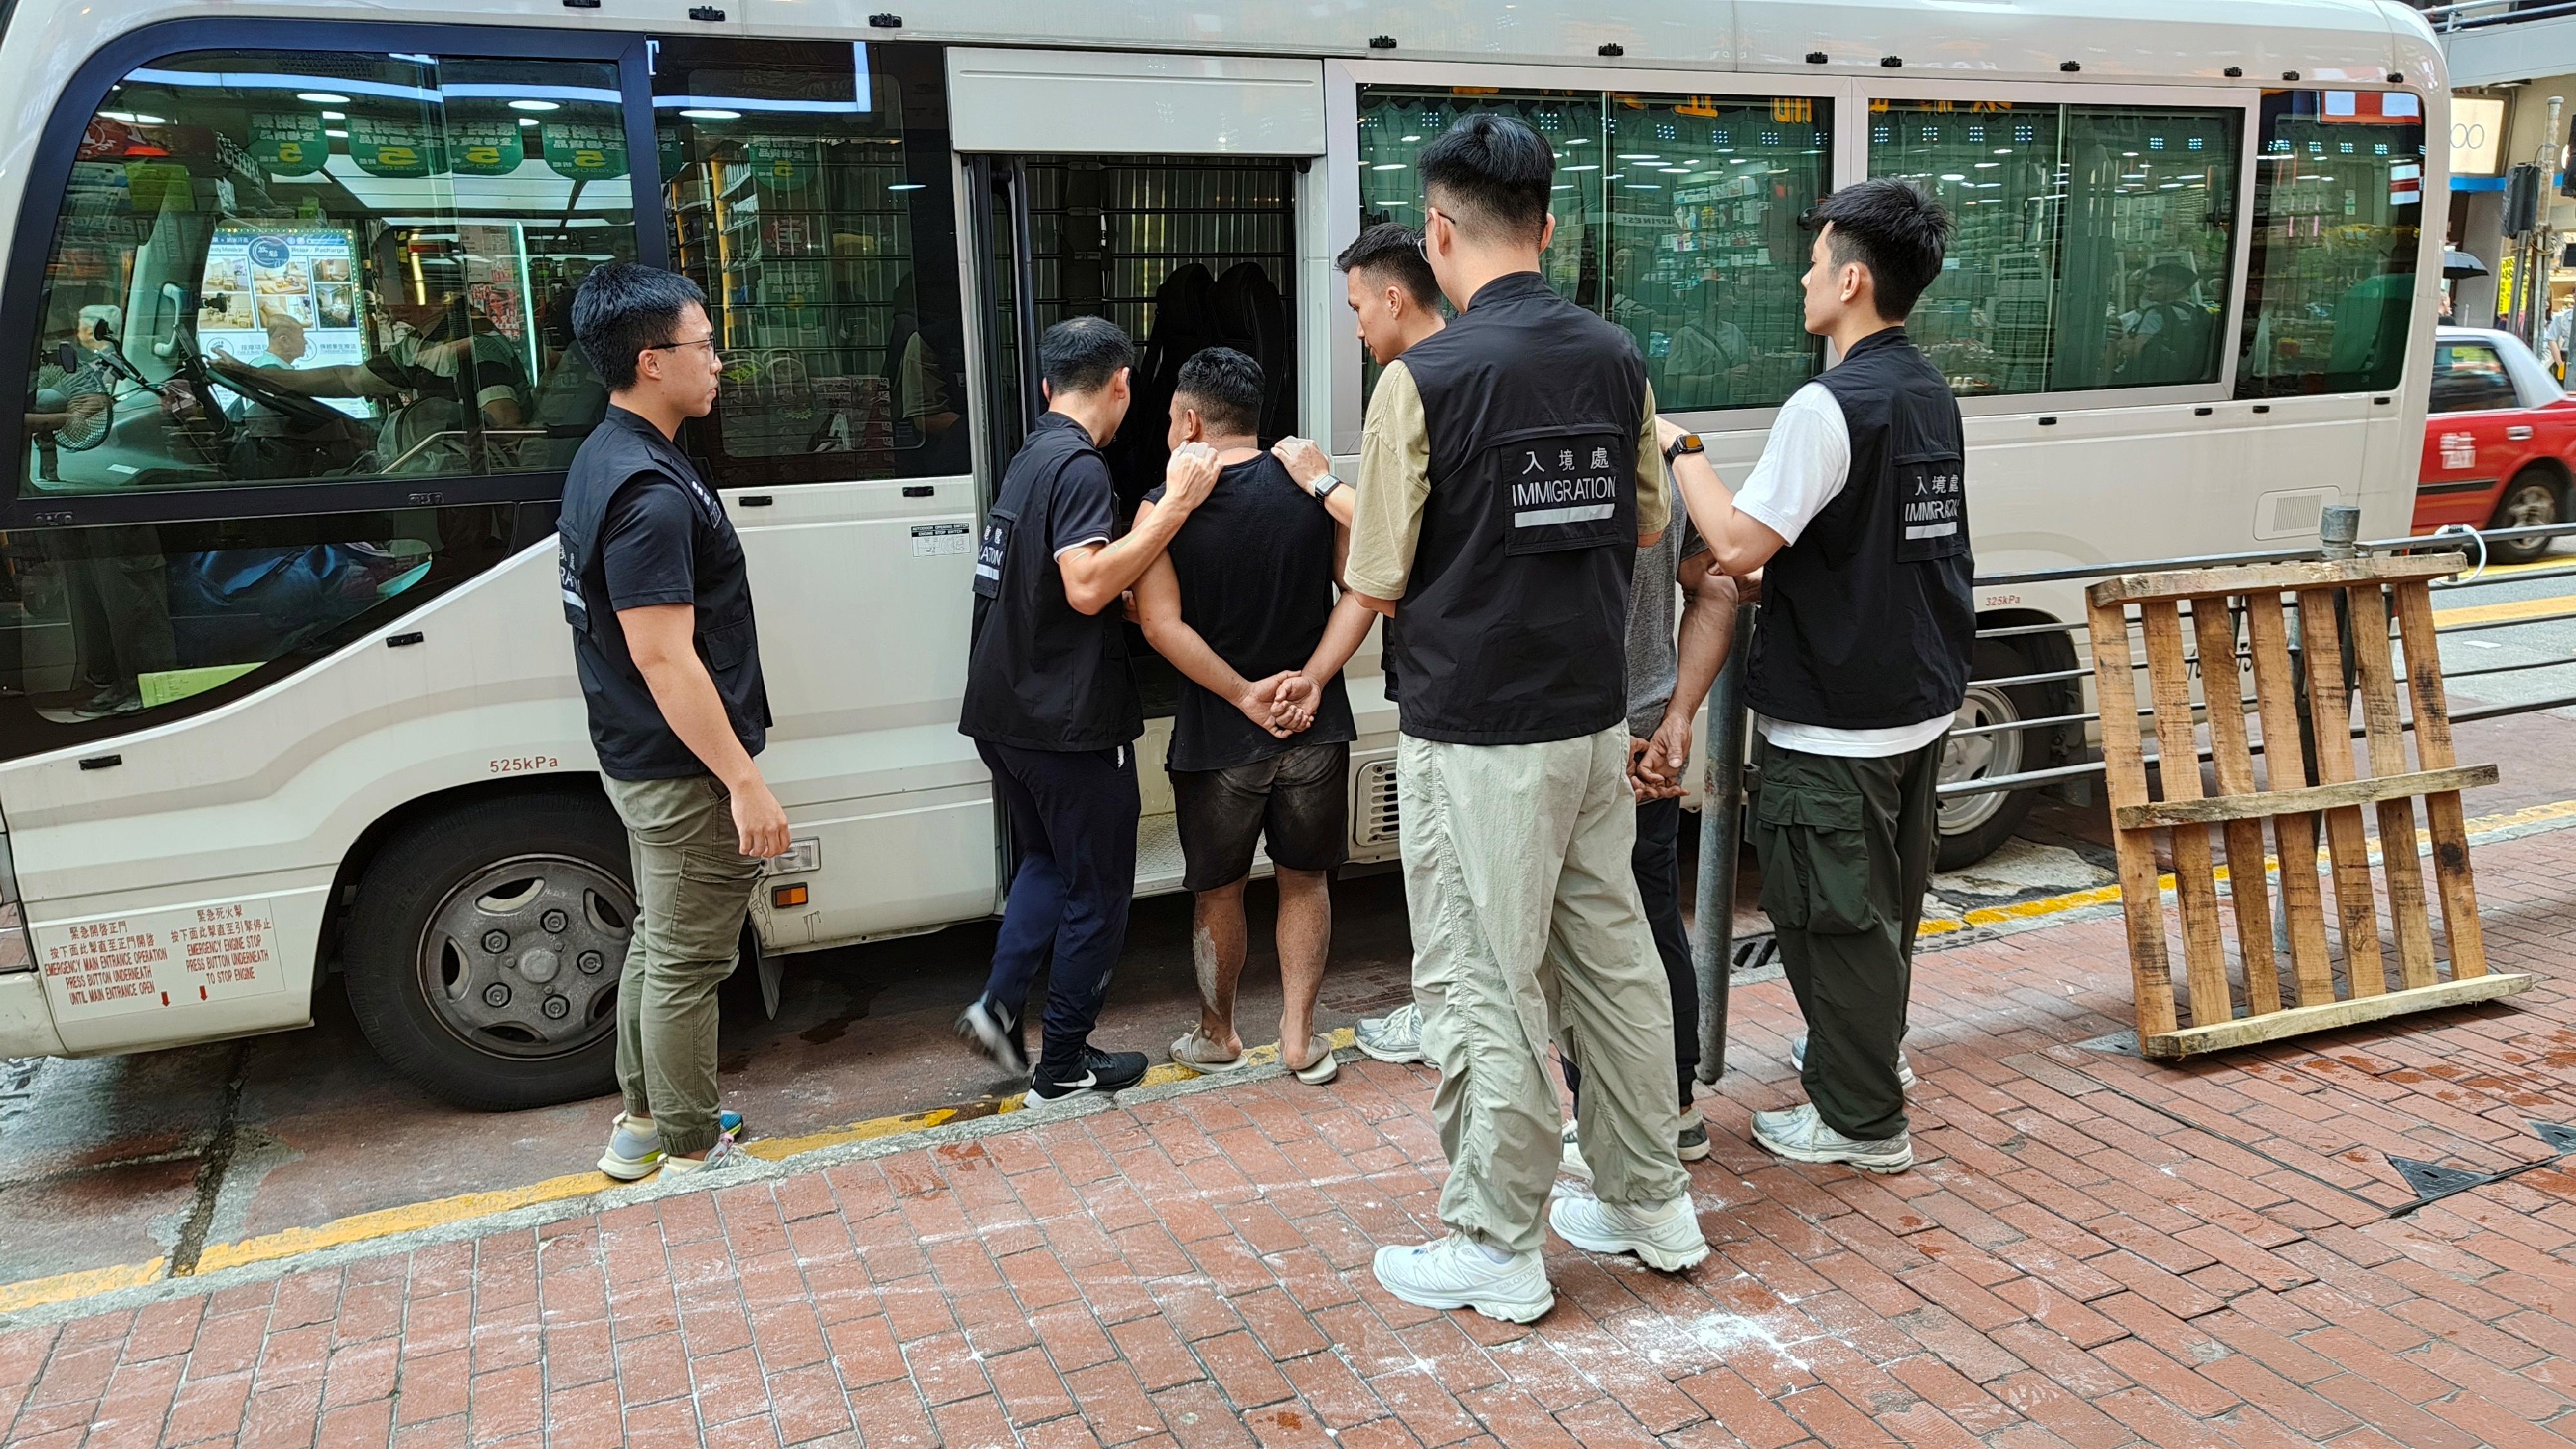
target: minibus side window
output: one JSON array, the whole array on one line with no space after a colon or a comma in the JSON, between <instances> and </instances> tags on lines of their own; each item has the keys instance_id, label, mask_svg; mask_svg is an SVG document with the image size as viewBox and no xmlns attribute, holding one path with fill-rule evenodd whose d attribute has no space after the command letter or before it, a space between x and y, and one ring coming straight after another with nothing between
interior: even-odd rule
<instances>
[{"instance_id":1,"label":"minibus side window","mask_svg":"<svg viewBox=\"0 0 2576 1449\"><path fill-rule=\"evenodd\" d=\"M2423 210L2424 131L2418 98L2405 92L2271 91L2262 101L2247 302L2241 339L2237 394L2247 398L2394 389L2405 374Z\"/></svg>"},{"instance_id":2,"label":"minibus side window","mask_svg":"<svg viewBox=\"0 0 2576 1449\"><path fill-rule=\"evenodd\" d=\"M965 474L972 466L954 203L943 77L936 47L883 43L830 44L673 38L657 42L655 109L676 266L704 288L725 365L714 415L692 426L685 439L719 487Z\"/></svg>"},{"instance_id":3,"label":"minibus side window","mask_svg":"<svg viewBox=\"0 0 2576 1449\"><path fill-rule=\"evenodd\" d=\"M2241 113L2229 110L1922 100L1878 101L1869 116L1871 172L1916 183L1950 210L1955 228L1943 272L1918 303L1908 329L1962 397L2216 383L2222 375L2221 334L2229 300Z\"/></svg>"},{"instance_id":4,"label":"minibus side window","mask_svg":"<svg viewBox=\"0 0 2576 1449\"><path fill-rule=\"evenodd\" d=\"M1643 355L1659 408L1680 411L1777 405L1822 369L1823 344L1804 330L1801 289L1807 239L1797 220L1830 186L1831 102L1809 97L1740 98L1425 87L1361 87L1357 145L1364 226L1386 221L1422 224L1419 153L1461 117L1480 112L1509 114L1527 122L1556 149L1555 235L1543 259L1543 275L1559 293L1630 331ZM1378 369L1363 353L1363 385L1373 385Z\"/></svg>"}]
</instances>

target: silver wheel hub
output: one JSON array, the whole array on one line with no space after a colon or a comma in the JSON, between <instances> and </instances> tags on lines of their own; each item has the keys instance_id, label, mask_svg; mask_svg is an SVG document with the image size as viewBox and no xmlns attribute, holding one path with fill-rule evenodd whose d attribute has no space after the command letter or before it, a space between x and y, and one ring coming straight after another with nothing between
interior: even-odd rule
<instances>
[{"instance_id":1,"label":"silver wheel hub","mask_svg":"<svg viewBox=\"0 0 2576 1449\"><path fill-rule=\"evenodd\" d=\"M2554 499L2549 489L2541 485L2526 485L2513 493L2504 510L2509 526L2518 527L2544 526L2555 521Z\"/></svg>"},{"instance_id":2,"label":"silver wheel hub","mask_svg":"<svg viewBox=\"0 0 2576 1449\"><path fill-rule=\"evenodd\" d=\"M1939 777L1943 785L2021 772L2025 731L2000 731L1991 733L1952 736L1946 739ZM2017 722L2022 716L2005 690L1971 682L1953 726L1962 729ZM2004 791L1948 798L1938 806L1939 831L1944 835L1961 835L1981 827L2004 807Z\"/></svg>"},{"instance_id":3,"label":"silver wheel hub","mask_svg":"<svg viewBox=\"0 0 2576 1449\"><path fill-rule=\"evenodd\" d=\"M440 1026L479 1051L516 1060L561 1057L591 1046L614 1029L618 977L636 909L628 886L592 863L558 855L528 855L496 862L457 885L432 912L417 952L418 984Z\"/></svg>"}]
</instances>

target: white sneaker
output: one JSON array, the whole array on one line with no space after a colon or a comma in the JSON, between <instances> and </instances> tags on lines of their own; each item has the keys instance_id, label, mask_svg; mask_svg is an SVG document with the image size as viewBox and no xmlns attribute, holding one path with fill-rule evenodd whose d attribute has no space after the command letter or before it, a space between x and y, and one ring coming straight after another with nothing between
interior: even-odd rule
<instances>
[{"instance_id":1,"label":"white sneaker","mask_svg":"<svg viewBox=\"0 0 2576 1449\"><path fill-rule=\"evenodd\" d=\"M1695 1207L1688 1193L1669 1202L1651 1206L1607 1203L1597 1198L1569 1193L1557 1197L1550 1206L1549 1220L1558 1235L1576 1247L1599 1253L1632 1253L1650 1266L1666 1272L1681 1272L1699 1264L1711 1252L1697 1221Z\"/></svg>"},{"instance_id":2,"label":"white sneaker","mask_svg":"<svg viewBox=\"0 0 2576 1449\"><path fill-rule=\"evenodd\" d=\"M1812 1103L1786 1110L1753 1114L1752 1137L1757 1144L1781 1158L1809 1163L1842 1163L1876 1173L1897 1173L1909 1169L1914 1162L1909 1133L1877 1142L1849 1139L1822 1122Z\"/></svg>"},{"instance_id":3,"label":"white sneaker","mask_svg":"<svg viewBox=\"0 0 2576 1449\"><path fill-rule=\"evenodd\" d=\"M1560 1172L1587 1183L1594 1181L1593 1172L1581 1153L1577 1122L1571 1119L1562 1124L1560 1133L1561 1141Z\"/></svg>"},{"instance_id":4,"label":"white sneaker","mask_svg":"<svg viewBox=\"0 0 2576 1449\"><path fill-rule=\"evenodd\" d=\"M1912 1091L1917 1085L1918 1079L1901 1047L1897 1055L1898 1078L1901 1090ZM1790 1053L1793 1068L1802 1072L1809 1039L1803 1036L1793 1040Z\"/></svg>"},{"instance_id":5,"label":"white sneaker","mask_svg":"<svg viewBox=\"0 0 2576 1449\"><path fill-rule=\"evenodd\" d=\"M1446 1310L1466 1308L1502 1321L1528 1324L1548 1313L1555 1299L1538 1251L1527 1251L1498 1264L1466 1235L1454 1233L1438 1242L1416 1247L1382 1247L1375 1253L1373 1269L1378 1282L1396 1297L1421 1307Z\"/></svg>"},{"instance_id":6,"label":"white sneaker","mask_svg":"<svg viewBox=\"0 0 2576 1449\"><path fill-rule=\"evenodd\" d=\"M1387 1017L1362 1019L1355 1029L1355 1044L1365 1053L1376 1059L1393 1063L1420 1063L1428 1061L1422 1049L1422 1014L1418 1005L1408 1002Z\"/></svg>"}]
</instances>

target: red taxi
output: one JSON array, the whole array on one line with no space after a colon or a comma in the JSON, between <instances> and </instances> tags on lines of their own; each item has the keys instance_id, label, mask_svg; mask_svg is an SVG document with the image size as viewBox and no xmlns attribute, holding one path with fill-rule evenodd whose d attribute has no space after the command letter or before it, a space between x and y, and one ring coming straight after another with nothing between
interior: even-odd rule
<instances>
[{"instance_id":1,"label":"red taxi","mask_svg":"<svg viewBox=\"0 0 2576 1449\"><path fill-rule=\"evenodd\" d=\"M2420 535L2447 524L2504 528L2553 524L2569 517L2571 480L2576 478L2576 403L2521 340L2503 331L2444 327L2438 333L2413 531ZM2498 562L2522 562L2546 552L2553 540L2540 538L2492 543L2490 554Z\"/></svg>"}]
</instances>

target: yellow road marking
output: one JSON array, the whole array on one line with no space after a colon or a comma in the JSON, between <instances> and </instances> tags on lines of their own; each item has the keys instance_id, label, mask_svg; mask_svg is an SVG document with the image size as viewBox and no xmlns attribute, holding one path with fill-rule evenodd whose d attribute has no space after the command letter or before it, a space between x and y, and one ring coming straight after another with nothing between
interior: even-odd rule
<instances>
[{"instance_id":1,"label":"yellow road marking","mask_svg":"<svg viewBox=\"0 0 2576 1449\"><path fill-rule=\"evenodd\" d=\"M13 1312L149 1283L161 1277L167 1262L166 1258L156 1258L144 1263L113 1266L64 1274L0 1286L0 1313Z\"/></svg>"},{"instance_id":2,"label":"yellow road marking","mask_svg":"<svg viewBox=\"0 0 2576 1449\"><path fill-rule=\"evenodd\" d=\"M519 1188L462 1194L343 1218L311 1228L295 1228L204 1248L193 1271L197 1274L289 1257L544 1203L598 1194L622 1185L602 1174L591 1172L561 1176ZM752 1140L745 1151L764 1160L781 1161L830 1147L914 1133L947 1123L1022 1110L1024 1093L993 1103L981 1102L875 1118L796 1137ZM173 1277L166 1257L146 1262L93 1269L0 1285L0 1315L70 1301ZM1970 910L1959 919L1921 922L1917 938L1933 938L1978 927L2014 924L2121 900L2117 883L2050 897ZM2543 804L2467 821L2472 836L2576 817L2576 799ZM1166 1062L1151 1069L1139 1086L1167 1085L1207 1074ZM1266 1065L1279 1059L1275 1042L1246 1051L1249 1065ZM1329 1034L1336 1050L1352 1046L1355 1032L1346 1027ZM2172 875L2159 875L2159 890L2172 889ZM2266 871L2277 868L2277 858L2266 856ZM2227 868L2219 866L2215 878L2228 879ZM2430 836L2418 831L2419 847Z\"/></svg>"},{"instance_id":3,"label":"yellow road marking","mask_svg":"<svg viewBox=\"0 0 2576 1449\"><path fill-rule=\"evenodd\" d=\"M2576 615L2570 606L2576 604L2576 593L2434 611L2433 617L2437 627L2445 627L2526 619L2562 614Z\"/></svg>"},{"instance_id":4,"label":"yellow road marking","mask_svg":"<svg viewBox=\"0 0 2576 1449\"><path fill-rule=\"evenodd\" d=\"M2563 556L2546 556L2523 563L2490 565L2479 576L2478 582L2500 577L2508 577L2543 569L2563 566L2576 562L2576 557Z\"/></svg>"},{"instance_id":5,"label":"yellow road marking","mask_svg":"<svg viewBox=\"0 0 2576 1449\"><path fill-rule=\"evenodd\" d=\"M0 1286L0 1314L86 1297L171 1277L204 1274L487 1216L533 1205L595 1195L623 1185L594 1171L565 1175L516 1188L462 1194L350 1216L309 1228L292 1228L203 1249L190 1275L170 1273L168 1259L70 1273ZM1021 1110L1024 1094L1015 1094L996 1103L980 1101L915 1113L878 1117L794 1137L756 1138L744 1145L749 1156L779 1162L822 1149L919 1132L935 1126ZM1139 1087L1152 1087L1187 1081L1204 1074L1172 1062L1151 1067ZM1248 1067L1277 1062L1280 1047L1275 1043L1246 1050ZM1353 1045L1354 1031L1346 1027L1328 1034L1336 1051Z\"/></svg>"}]
</instances>

